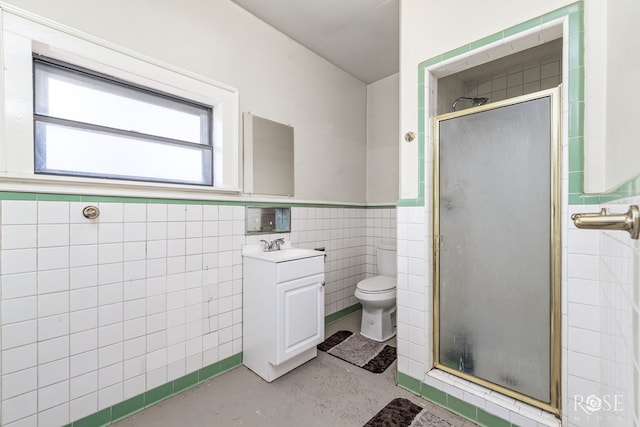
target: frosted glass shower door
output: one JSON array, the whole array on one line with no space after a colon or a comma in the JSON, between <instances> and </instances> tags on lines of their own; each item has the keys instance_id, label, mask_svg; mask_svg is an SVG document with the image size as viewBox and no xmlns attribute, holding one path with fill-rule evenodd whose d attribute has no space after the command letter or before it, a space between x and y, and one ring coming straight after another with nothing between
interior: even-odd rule
<instances>
[{"instance_id":1,"label":"frosted glass shower door","mask_svg":"<svg viewBox=\"0 0 640 427\"><path fill-rule=\"evenodd\" d=\"M514 104L504 102L497 107L481 107L470 113L460 112L435 118L436 134L434 219L436 286L435 322L436 326L436 365L442 369L526 401L539 402L538 406L558 406L552 393L555 374L552 319L556 270L554 243L557 151L553 116L555 109L551 95L536 98L522 97Z\"/></svg>"}]
</instances>

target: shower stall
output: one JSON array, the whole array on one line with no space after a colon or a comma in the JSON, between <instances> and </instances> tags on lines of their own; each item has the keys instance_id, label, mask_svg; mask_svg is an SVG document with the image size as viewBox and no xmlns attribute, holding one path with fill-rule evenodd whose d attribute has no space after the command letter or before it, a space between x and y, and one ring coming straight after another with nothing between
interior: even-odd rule
<instances>
[{"instance_id":1,"label":"shower stall","mask_svg":"<svg viewBox=\"0 0 640 427\"><path fill-rule=\"evenodd\" d=\"M438 116L434 120L434 353L436 367L475 383L552 412L559 412L560 360L560 202L559 89L555 88Z\"/></svg>"}]
</instances>

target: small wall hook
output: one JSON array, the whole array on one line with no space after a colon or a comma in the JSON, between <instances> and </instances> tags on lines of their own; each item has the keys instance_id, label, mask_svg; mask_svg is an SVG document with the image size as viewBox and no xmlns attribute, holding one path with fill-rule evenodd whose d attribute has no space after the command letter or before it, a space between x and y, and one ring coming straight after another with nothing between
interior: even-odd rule
<instances>
[{"instance_id":1,"label":"small wall hook","mask_svg":"<svg viewBox=\"0 0 640 427\"><path fill-rule=\"evenodd\" d=\"M404 137L405 141L410 142L412 142L415 138L416 136L414 132L407 132Z\"/></svg>"},{"instance_id":2,"label":"small wall hook","mask_svg":"<svg viewBox=\"0 0 640 427\"><path fill-rule=\"evenodd\" d=\"M83 214L87 219L91 219L93 220L99 217L99 211L98 207L90 205L86 206L83 210Z\"/></svg>"}]
</instances>

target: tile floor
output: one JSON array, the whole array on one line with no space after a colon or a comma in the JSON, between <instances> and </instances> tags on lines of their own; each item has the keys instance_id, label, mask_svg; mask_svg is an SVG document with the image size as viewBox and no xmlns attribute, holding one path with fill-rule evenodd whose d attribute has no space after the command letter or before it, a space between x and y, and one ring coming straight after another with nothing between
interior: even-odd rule
<instances>
[{"instance_id":1,"label":"tile floor","mask_svg":"<svg viewBox=\"0 0 640 427\"><path fill-rule=\"evenodd\" d=\"M119 427L148 426L256 426L264 427L307 426L361 426L395 397L404 397L424 407L429 407L433 413L446 420L456 427L470 427L475 425L395 385L396 361L383 374L374 374L322 352L318 352L318 357L269 384L243 366L208 381L114 424ZM358 331L362 312L358 311L328 326L325 333L327 337L339 330ZM395 345L395 339L391 339L388 344Z\"/></svg>"}]
</instances>

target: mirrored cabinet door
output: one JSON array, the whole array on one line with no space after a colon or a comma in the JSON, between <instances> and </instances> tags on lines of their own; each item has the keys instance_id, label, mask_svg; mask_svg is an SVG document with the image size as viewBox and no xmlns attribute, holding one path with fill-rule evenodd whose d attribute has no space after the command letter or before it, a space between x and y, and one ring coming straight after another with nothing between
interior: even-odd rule
<instances>
[{"instance_id":1,"label":"mirrored cabinet door","mask_svg":"<svg viewBox=\"0 0 640 427\"><path fill-rule=\"evenodd\" d=\"M244 142L244 193L267 195L294 196L294 127L279 123L245 112L243 116Z\"/></svg>"}]
</instances>

